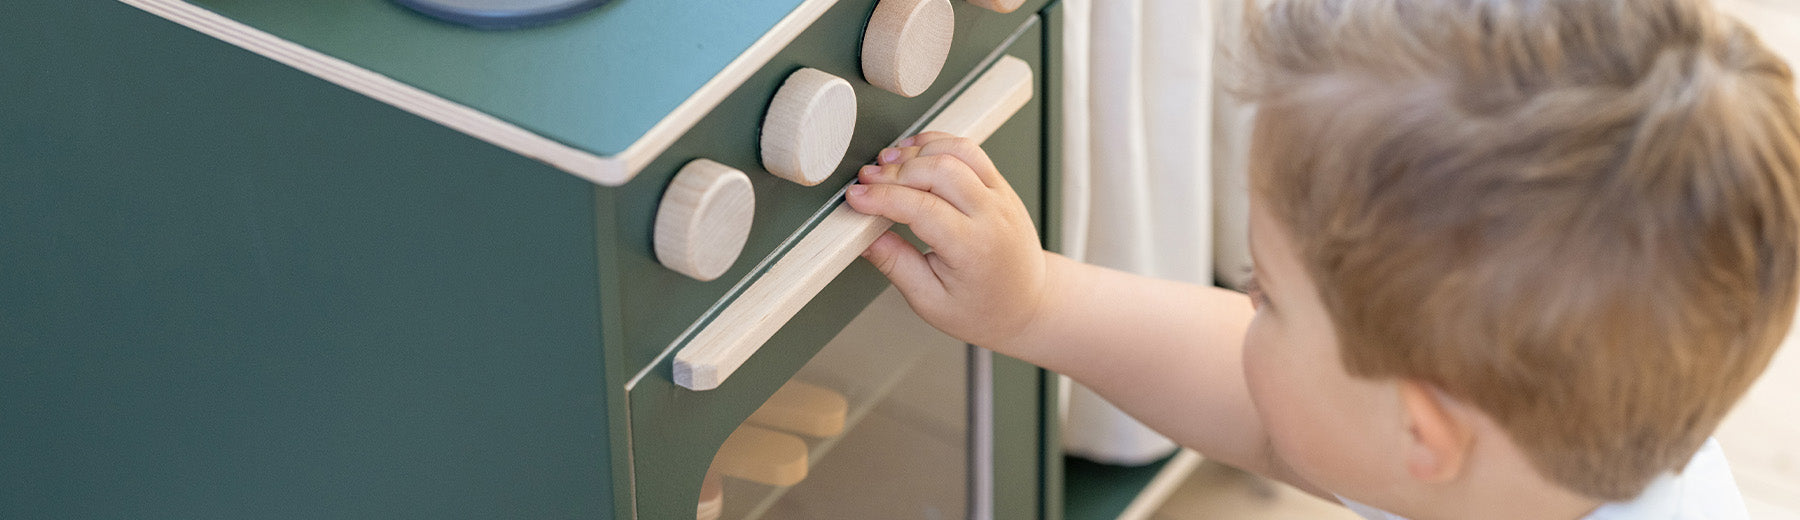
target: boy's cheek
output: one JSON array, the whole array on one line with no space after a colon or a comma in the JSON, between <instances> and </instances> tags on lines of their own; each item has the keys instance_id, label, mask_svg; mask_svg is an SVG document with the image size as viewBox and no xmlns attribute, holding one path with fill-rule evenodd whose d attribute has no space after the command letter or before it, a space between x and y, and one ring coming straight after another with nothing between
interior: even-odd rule
<instances>
[{"instance_id":1,"label":"boy's cheek","mask_svg":"<svg viewBox=\"0 0 1800 520\"><path fill-rule=\"evenodd\" d=\"M1344 443L1353 441L1356 433L1345 430L1352 426L1336 420L1330 408L1339 405L1326 389L1317 387L1320 377L1303 369L1313 361L1293 358L1305 351L1292 345L1282 345L1283 337L1259 316L1246 336L1243 357L1246 383L1255 409L1265 428L1276 454L1297 474L1318 485L1329 488L1344 484L1340 469L1348 455Z\"/></svg>"}]
</instances>

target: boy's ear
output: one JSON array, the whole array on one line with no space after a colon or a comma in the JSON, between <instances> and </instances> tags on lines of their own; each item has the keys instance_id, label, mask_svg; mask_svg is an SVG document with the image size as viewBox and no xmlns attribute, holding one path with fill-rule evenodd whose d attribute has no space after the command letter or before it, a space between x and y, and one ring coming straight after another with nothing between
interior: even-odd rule
<instances>
[{"instance_id":1,"label":"boy's ear","mask_svg":"<svg viewBox=\"0 0 1800 520\"><path fill-rule=\"evenodd\" d=\"M1408 471L1414 478L1431 483L1441 483L1453 480L1462 474L1471 452L1474 440L1474 425L1461 404L1426 383L1413 380L1403 380L1398 387L1409 432L1405 460Z\"/></svg>"}]
</instances>

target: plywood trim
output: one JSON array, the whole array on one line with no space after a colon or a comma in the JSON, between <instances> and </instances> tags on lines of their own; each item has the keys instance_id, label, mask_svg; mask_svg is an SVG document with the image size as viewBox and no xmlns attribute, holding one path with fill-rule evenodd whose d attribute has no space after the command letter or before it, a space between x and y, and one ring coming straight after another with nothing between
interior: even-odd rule
<instances>
[{"instance_id":1,"label":"plywood trim","mask_svg":"<svg viewBox=\"0 0 1800 520\"><path fill-rule=\"evenodd\" d=\"M709 390L717 387L739 367L893 223L887 219L859 213L842 204L836 208L685 345L676 353L673 371L675 383L691 390ZM995 63L927 125L924 130L944 131L982 142L1030 100L1033 92L1033 73L1028 63L1007 55Z\"/></svg>"},{"instance_id":2,"label":"plywood trim","mask_svg":"<svg viewBox=\"0 0 1800 520\"><path fill-rule=\"evenodd\" d=\"M119 0L124 3L247 50L500 147L540 161L599 185L620 186L631 179L769 60L835 4L838 0L806 0L717 74L631 145L615 156L599 156L527 130L493 116L274 35L181 0Z\"/></svg>"},{"instance_id":3,"label":"plywood trim","mask_svg":"<svg viewBox=\"0 0 1800 520\"><path fill-rule=\"evenodd\" d=\"M683 134L739 87L834 5L839 0L806 0L743 53L736 58L667 116L619 154L633 175L668 148Z\"/></svg>"}]
</instances>

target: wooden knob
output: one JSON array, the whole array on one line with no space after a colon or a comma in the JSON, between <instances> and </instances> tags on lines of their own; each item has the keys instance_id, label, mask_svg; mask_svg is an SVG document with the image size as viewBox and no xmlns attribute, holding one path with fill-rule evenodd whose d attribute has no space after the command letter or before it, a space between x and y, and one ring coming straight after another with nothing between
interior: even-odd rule
<instances>
[{"instance_id":1,"label":"wooden knob","mask_svg":"<svg viewBox=\"0 0 1800 520\"><path fill-rule=\"evenodd\" d=\"M842 78L811 68L804 68L790 75L773 99L764 120L761 139L761 150L764 167L779 177L807 186L819 184L833 173L844 156L854 131L857 112L856 96L850 84Z\"/></svg>"},{"instance_id":2,"label":"wooden knob","mask_svg":"<svg viewBox=\"0 0 1800 520\"><path fill-rule=\"evenodd\" d=\"M950 50L954 31L954 10L948 0L881 0L875 9L865 30L861 58L864 78L873 85L905 97L914 97L926 91L939 75Z\"/></svg>"},{"instance_id":3,"label":"wooden knob","mask_svg":"<svg viewBox=\"0 0 1800 520\"><path fill-rule=\"evenodd\" d=\"M682 168L663 194L654 225L654 243L657 260L666 267L701 281L715 280L733 265L745 244L754 214L754 193L748 176L740 171L707 159L695 159Z\"/></svg>"},{"instance_id":4,"label":"wooden knob","mask_svg":"<svg viewBox=\"0 0 1800 520\"><path fill-rule=\"evenodd\" d=\"M1025 0L968 0L971 4L1000 13L1010 13L1022 6Z\"/></svg>"}]
</instances>

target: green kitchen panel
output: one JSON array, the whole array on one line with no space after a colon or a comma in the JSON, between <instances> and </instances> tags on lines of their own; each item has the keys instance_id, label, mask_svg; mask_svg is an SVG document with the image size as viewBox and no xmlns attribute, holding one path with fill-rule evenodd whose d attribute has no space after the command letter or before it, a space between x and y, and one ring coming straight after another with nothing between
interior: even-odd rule
<instances>
[{"instance_id":1,"label":"green kitchen panel","mask_svg":"<svg viewBox=\"0 0 1800 520\"><path fill-rule=\"evenodd\" d=\"M673 387L664 353L828 209L860 163L922 122L1001 48L1037 70L1038 93L984 145L1043 223L1050 79L1036 0L1012 14L993 13L956 0L956 45L939 80L911 100L872 87L860 78L860 33L877 0L841 0L623 187L602 187L120 2L92 2L23 2L0 27L0 256L0 518L653 518L693 502L701 472L722 438L888 285L866 262L854 263L722 388L702 393ZM617 152L800 1L618 0L564 23L528 30L483 32L431 21L382 0L279 2L195 0L200 6L595 153ZM744 253L723 278L698 283L655 263L651 230L660 195L680 167L697 158L714 159L751 175L758 209ZM817 67L850 80L859 97L858 125L845 161L824 184L807 188L773 177L759 167L757 131L774 90L799 67ZM1000 518L1054 516L1041 493L1052 450L1053 406L1044 373L1011 359L994 363Z\"/></svg>"},{"instance_id":2,"label":"green kitchen panel","mask_svg":"<svg viewBox=\"0 0 1800 520\"><path fill-rule=\"evenodd\" d=\"M612 446L607 389L616 385L604 368L593 185L118 2L16 2L0 25L0 201L0 493L0 518L425 518L608 517L614 512Z\"/></svg>"},{"instance_id":3,"label":"green kitchen panel","mask_svg":"<svg viewBox=\"0 0 1800 520\"><path fill-rule=\"evenodd\" d=\"M630 391L630 444L637 512L640 518L669 518L692 513L704 473L723 440L888 285L885 279L870 266L859 259L814 299L719 388L698 393L674 385L670 359L661 359ZM1028 459L997 461L997 468L1024 471L1021 478L1008 474L1004 481L1025 486L1026 490L1005 490L1005 506L1019 506L999 518L1036 518L1041 420L1038 392L1043 372L1013 360L996 361L995 381L1006 388L996 391L996 408L1004 409L994 437L1004 456ZM1026 202L1034 219L1041 222L1043 108L1041 77L1032 100L985 142L984 148ZM1028 62L1035 71L1042 69L1041 26L1033 20L1005 52Z\"/></svg>"}]
</instances>

